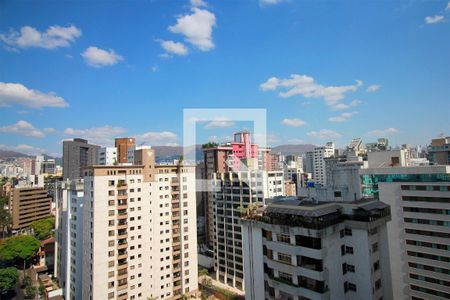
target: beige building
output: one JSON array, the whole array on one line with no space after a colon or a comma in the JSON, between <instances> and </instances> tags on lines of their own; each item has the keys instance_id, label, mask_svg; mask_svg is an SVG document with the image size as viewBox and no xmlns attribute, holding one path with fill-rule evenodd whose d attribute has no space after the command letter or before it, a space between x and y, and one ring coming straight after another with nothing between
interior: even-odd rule
<instances>
[{"instance_id":1,"label":"beige building","mask_svg":"<svg viewBox=\"0 0 450 300\"><path fill-rule=\"evenodd\" d=\"M126 137L124 138L116 138L115 141L115 146L117 150L117 161L120 163L127 163L128 161L128 150L130 149L134 149L135 145L135 138L130 138Z\"/></svg>"},{"instance_id":2,"label":"beige building","mask_svg":"<svg viewBox=\"0 0 450 300\"><path fill-rule=\"evenodd\" d=\"M154 150L144 149L135 151L135 161L134 165L96 166L85 169L83 174L84 190L82 197L73 205L62 204L62 215L61 224L67 223L66 229L75 233L82 227L82 239L78 240L76 246L71 241L58 256L66 262L55 265L64 270L81 269L82 276L75 276L65 273L66 284L64 294L71 295L70 299L179 299L184 295L189 296L195 294L198 286L196 221L195 166L171 165L155 165ZM72 210L79 207L79 201L83 201L81 219L79 214L69 214L63 210ZM69 255L75 255L79 257L81 251L82 262L72 266L72 259L64 259ZM67 193L75 193L78 189L66 187ZM71 223L64 219L65 215L71 218ZM74 215L77 222L73 224ZM67 199L72 197L61 197Z\"/></svg>"},{"instance_id":3,"label":"beige building","mask_svg":"<svg viewBox=\"0 0 450 300\"><path fill-rule=\"evenodd\" d=\"M19 230L27 227L34 221L51 216L51 202L52 200L45 189L41 187L22 187L18 188L13 188L10 192L10 201L9 206L12 222L12 230Z\"/></svg>"}]
</instances>

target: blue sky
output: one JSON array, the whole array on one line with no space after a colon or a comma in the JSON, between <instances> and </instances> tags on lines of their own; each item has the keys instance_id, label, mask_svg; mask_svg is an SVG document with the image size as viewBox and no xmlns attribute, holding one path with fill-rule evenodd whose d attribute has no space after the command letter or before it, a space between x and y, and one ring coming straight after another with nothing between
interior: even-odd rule
<instances>
[{"instance_id":1,"label":"blue sky","mask_svg":"<svg viewBox=\"0 0 450 300\"><path fill-rule=\"evenodd\" d=\"M80 135L103 145L116 136L137 136L138 140L149 145L182 144L183 108L267 108L267 127L269 144L305 143L322 144L331 139L342 146L355 137L362 137L366 143L382 136L390 138L393 144L425 144L440 133L450 134L450 1L317 1L283 0L215 1L156 1L0 1L0 147L29 153L44 152L55 154L61 153L61 140ZM232 132L248 125L223 119L217 114L212 122L204 122L198 126L198 143L211 139L226 139Z\"/></svg>"}]
</instances>

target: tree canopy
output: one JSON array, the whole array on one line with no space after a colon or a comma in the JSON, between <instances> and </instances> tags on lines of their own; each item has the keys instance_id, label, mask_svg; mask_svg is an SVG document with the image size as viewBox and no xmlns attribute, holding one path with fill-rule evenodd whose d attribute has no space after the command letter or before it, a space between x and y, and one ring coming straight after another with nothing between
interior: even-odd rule
<instances>
[{"instance_id":1,"label":"tree canopy","mask_svg":"<svg viewBox=\"0 0 450 300\"><path fill-rule=\"evenodd\" d=\"M34 256L40 247L40 243L35 237L27 235L20 235L22 236L17 236L9 238L5 240L0 243L0 258L6 261L12 262L19 259L25 261L29 259Z\"/></svg>"},{"instance_id":2,"label":"tree canopy","mask_svg":"<svg viewBox=\"0 0 450 300\"><path fill-rule=\"evenodd\" d=\"M55 219L54 217L49 217L44 219L38 220L33 222L30 226L33 229L35 237L40 240L43 240L52 236L54 227Z\"/></svg>"},{"instance_id":3,"label":"tree canopy","mask_svg":"<svg viewBox=\"0 0 450 300\"><path fill-rule=\"evenodd\" d=\"M210 148L217 147L219 144L218 143L209 141L209 142L202 145L203 150L204 149L206 148Z\"/></svg>"},{"instance_id":4,"label":"tree canopy","mask_svg":"<svg viewBox=\"0 0 450 300\"><path fill-rule=\"evenodd\" d=\"M12 289L16 283L16 282L18 278L18 273L16 268L14 267L8 267L6 268L0 268L0 291L6 291Z\"/></svg>"}]
</instances>

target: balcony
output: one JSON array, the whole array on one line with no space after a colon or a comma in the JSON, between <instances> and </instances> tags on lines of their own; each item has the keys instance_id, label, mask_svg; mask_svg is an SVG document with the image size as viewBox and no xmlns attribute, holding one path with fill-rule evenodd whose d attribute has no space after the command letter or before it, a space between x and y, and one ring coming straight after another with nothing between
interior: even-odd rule
<instances>
[{"instance_id":1,"label":"balcony","mask_svg":"<svg viewBox=\"0 0 450 300\"><path fill-rule=\"evenodd\" d=\"M122 290L127 289L128 285L127 279L122 279L117 281L117 289L118 291Z\"/></svg>"},{"instance_id":2,"label":"balcony","mask_svg":"<svg viewBox=\"0 0 450 300\"><path fill-rule=\"evenodd\" d=\"M129 268L128 267L128 263L126 262L121 264L120 264L117 266L117 270L121 270Z\"/></svg>"},{"instance_id":3,"label":"balcony","mask_svg":"<svg viewBox=\"0 0 450 300\"><path fill-rule=\"evenodd\" d=\"M116 208L120 210L123 210L128 208L127 202L126 199L124 200L118 200L117 205L117 207Z\"/></svg>"},{"instance_id":4,"label":"balcony","mask_svg":"<svg viewBox=\"0 0 450 300\"><path fill-rule=\"evenodd\" d=\"M118 230L117 233L117 239L126 239L128 236L127 231L122 229L123 230Z\"/></svg>"},{"instance_id":5,"label":"balcony","mask_svg":"<svg viewBox=\"0 0 450 300\"><path fill-rule=\"evenodd\" d=\"M128 197L128 193L127 195L126 191L119 191L117 197L118 200L126 200Z\"/></svg>"},{"instance_id":6,"label":"balcony","mask_svg":"<svg viewBox=\"0 0 450 300\"><path fill-rule=\"evenodd\" d=\"M127 251L123 249L124 250L119 250L117 255L117 259L120 260L128 258L128 255Z\"/></svg>"},{"instance_id":7,"label":"balcony","mask_svg":"<svg viewBox=\"0 0 450 300\"><path fill-rule=\"evenodd\" d=\"M118 230L123 229L121 230L126 229L127 229L128 225L127 221L125 220L127 219L122 219L121 221L120 219L117 225L117 228Z\"/></svg>"},{"instance_id":8,"label":"balcony","mask_svg":"<svg viewBox=\"0 0 450 300\"><path fill-rule=\"evenodd\" d=\"M127 219L128 217L128 215L126 209L121 209L117 211L117 219L119 220L123 219Z\"/></svg>"},{"instance_id":9,"label":"balcony","mask_svg":"<svg viewBox=\"0 0 450 300\"><path fill-rule=\"evenodd\" d=\"M117 187L118 190L126 190L128 188L127 184L125 180L119 180L116 187Z\"/></svg>"},{"instance_id":10,"label":"balcony","mask_svg":"<svg viewBox=\"0 0 450 300\"><path fill-rule=\"evenodd\" d=\"M119 250L124 249L128 247L127 240L125 239L121 239L123 240L119 240L117 246L117 250Z\"/></svg>"},{"instance_id":11,"label":"balcony","mask_svg":"<svg viewBox=\"0 0 450 300\"><path fill-rule=\"evenodd\" d=\"M127 279L128 275L127 269L121 269L120 271L119 269L117 276L117 280Z\"/></svg>"},{"instance_id":12,"label":"balcony","mask_svg":"<svg viewBox=\"0 0 450 300\"><path fill-rule=\"evenodd\" d=\"M128 295L126 291L124 291L126 292L122 294L117 296L117 300L126 300L128 299Z\"/></svg>"}]
</instances>

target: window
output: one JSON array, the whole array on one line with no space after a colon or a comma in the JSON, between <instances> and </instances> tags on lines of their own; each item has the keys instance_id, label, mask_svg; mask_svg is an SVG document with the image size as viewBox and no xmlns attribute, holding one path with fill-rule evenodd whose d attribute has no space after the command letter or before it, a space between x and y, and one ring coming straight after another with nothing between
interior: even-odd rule
<instances>
[{"instance_id":1,"label":"window","mask_svg":"<svg viewBox=\"0 0 450 300\"><path fill-rule=\"evenodd\" d=\"M376 290L380 289L382 285L381 280L382 279L378 279L375 283L375 288Z\"/></svg>"},{"instance_id":2,"label":"window","mask_svg":"<svg viewBox=\"0 0 450 300\"><path fill-rule=\"evenodd\" d=\"M283 262L281 263L291 264L292 261L291 256L291 255L286 254L282 253L278 253L278 261Z\"/></svg>"},{"instance_id":3,"label":"window","mask_svg":"<svg viewBox=\"0 0 450 300\"><path fill-rule=\"evenodd\" d=\"M376 271L380 268L380 263L381 262L377 261L373 264L373 268L375 272Z\"/></svg>"},{"instance_id":4,"label":"window","mask_svg":"<svg viewBox=\"0 0 450 300\"><path fill-rule=\"evenodd\" d=\"M348 228L345 228L344 231L345 236L352 236L352 230Z\"/></svg>"},{"instance_id":5,"label":"window","mask_svg":"<svg viewBox=\"0 0 450 300\"><path fill-rule=\"evenodd\" d=\"M372 252L374 253L378 251L378 244L376 241L373 245L372 243Z\"/></svg>"},{"instance_id":6,"label":"window","mask_svg":"<svg viewBox=\"0 0 450 300\"><path fill-rule=\"evenodd\" d=\"M284 243L286 243L290 244L290 236L285 234L277 234L277 241Z\"/></svg>"}]
</instances>

